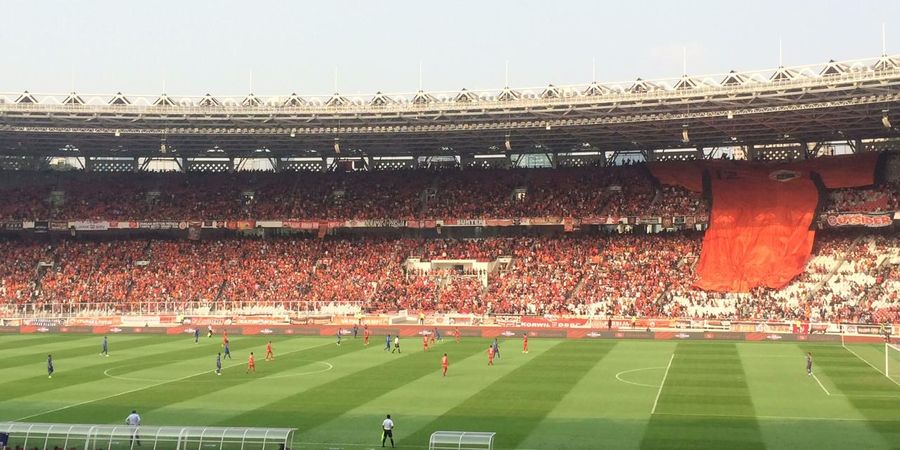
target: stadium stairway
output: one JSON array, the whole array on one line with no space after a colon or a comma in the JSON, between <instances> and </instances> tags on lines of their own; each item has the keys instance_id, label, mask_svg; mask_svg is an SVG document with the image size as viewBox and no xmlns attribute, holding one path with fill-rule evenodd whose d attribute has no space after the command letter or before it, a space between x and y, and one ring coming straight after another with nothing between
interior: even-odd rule
<instances>
[{"instance_id":1,"label":"stadium stairway","mask_svg":"<svg viewBox=\"0 0 900 450\"><path fill-rule=\"evenodd\" d=\"M840 254L840 258L838 261L825 277L824 277L810 289L804 301L808 303L812 299L816 296L829 281L829 280L835 276L847 260L848 252L844 252ZM861 236L854 239L850 246L850 250L856 247L862 238Z\"/></svg>"}]
</instances>

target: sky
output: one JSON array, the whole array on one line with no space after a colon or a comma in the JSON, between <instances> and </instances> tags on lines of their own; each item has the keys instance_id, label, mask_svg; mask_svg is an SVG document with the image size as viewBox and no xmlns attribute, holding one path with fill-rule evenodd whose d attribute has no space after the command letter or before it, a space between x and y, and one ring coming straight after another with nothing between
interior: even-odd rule
<instances>
[{"instance_id":1,"label":"sky","mask_svg":"<svg viewBox=\"0 0 900 450\"><path fill-rule=\"evenodd\" d=\"M165 92L171 95L279 95L331 95L336 89L344 95L365 95L378 91L407 93L418 91L420 63L423 89L431 92L503 88L508 64L510 87L531 87L590 83L595 72L598 82L680 77L685 49L688 74L712 74L777 67L781 40L784 65L813 64L839 60L880 57L884 23L888 54L900 54L900 0L756 0L752 2L692 0L666 1L464 0L442 1L305 1L219 0L87 1L1 0L0 11L0 92L66 93L74 89L79 93L153 95Z\"/></svg>"}]
</instances>

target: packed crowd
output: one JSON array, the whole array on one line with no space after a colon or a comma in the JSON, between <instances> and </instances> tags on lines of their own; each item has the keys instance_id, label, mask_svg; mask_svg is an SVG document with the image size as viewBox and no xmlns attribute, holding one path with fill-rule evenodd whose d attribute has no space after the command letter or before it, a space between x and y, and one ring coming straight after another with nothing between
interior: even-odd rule
<instances>
[{"instance_id":1,"label":"packed crowd","mask_svg":"<svg viewBox=\"0 0 900 450\"><path fill-rule=\"evenodd\" d=\"M868 213L891 212L900 210L900 182L888 182L874 187L855 189L837 189L828 193L824 210L828 212L853 213Z\"/></svg>"},{"instance_id":2,"label":"packed crowd","mask_svg":"<svg viewBox=\"0 0 900 450\"><path fill-rule=\"evenodd\" d=\"M221 220L225 219L322 220L485 218L630 216L708 214L707 202L698 194L657 185L643 165L606 168L520 169L420 170L389 172L277 173L244 172L232 173L148 173L12 172L0 177L0 220Z\"/></svg>"},{"instance_id":3,"label":"packed crowd","mask_svg":"<svg viewBox=\"0 0 900 450\"><path fill-rule=\"evenodd\" d=\"M502 237L473 240L393 238L259 239L230 239L203 241L149 240L89 241L71 239L40 243L17 241L0 241L0 302L9 305L31 304L37 310L69 311L93 303L118 312L168 310L180 305L229 310L262 306L283 311L322 311L342 305L353 305L349 311L385 312L403 310L495 314L559 314L638 317L677 317L703 319L755 319L872 322L885 319L897 320L900 309L900 235L820 233L805 272L783 289L757 289L749 293L716 293L697 290L692 285L703 236L697 233L670 233L653 235L585 234L562 237ZM468 268L436 266L443 260L469 260Z\"/></svg>"},{"instance_id":4,"label":"packed crowd","mask_svg":"<svg viewBox=\"0 0 900 450\"><path fill-rule=\"evenodd\" d=\"M705 216L709 214L708 201L701 194L656 183L643 165L604 168L522 169L423 170L368 172L300 173L107 173L53 172L7 173L0 180L0 220L203 220L243 219L310 220L562 217ZM900 182L892 181L872 187L828 191L823 212L883 212L900 210Z\"/></svg>"}]
</instances>

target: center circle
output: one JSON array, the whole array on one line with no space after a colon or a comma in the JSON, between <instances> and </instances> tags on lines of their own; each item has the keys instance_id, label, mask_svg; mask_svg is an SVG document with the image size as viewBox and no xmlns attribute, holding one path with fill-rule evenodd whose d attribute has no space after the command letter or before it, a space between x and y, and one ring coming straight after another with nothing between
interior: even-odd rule
<instances>
[{"instance_id":1,"label":"center circle","mask_svg":"<svg viewBox=\"0 0 900 450\"><path fill-rule=\"evenodd\" d=\"M648 371L653 370L662 370L667 368L664 366L659 366L657 367L650 367L634 369L622 371L616 374L615 377L618 381L628 384L644 387L653 388L655 389L660 388L660 384L653 385L653 384L642 383L628 380L621 376L632 373Z\"/></svg>"}]
</instances>

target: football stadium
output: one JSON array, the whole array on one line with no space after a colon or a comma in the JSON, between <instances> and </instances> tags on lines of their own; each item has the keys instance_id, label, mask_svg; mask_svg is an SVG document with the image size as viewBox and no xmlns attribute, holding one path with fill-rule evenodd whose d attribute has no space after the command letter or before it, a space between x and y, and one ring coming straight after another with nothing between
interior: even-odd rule
<instances>
[{"instance_id":1,"label":"football stadium","mask_svg":"<svg viewBox=\"0 0 900 450\"><path fill-rule=\"evenodd\" d=\"M227 95L211 93L140 95L108 86L108 92L9 90L0 83L0 449L106 450L469 449L900 449L900 55L882 54L755 70L730 70L673 77L561 84L519 89L507 83L495 89L427 90L405 93L341 94L318 96L299 93Z\"/></svg>"}]
</instances>

